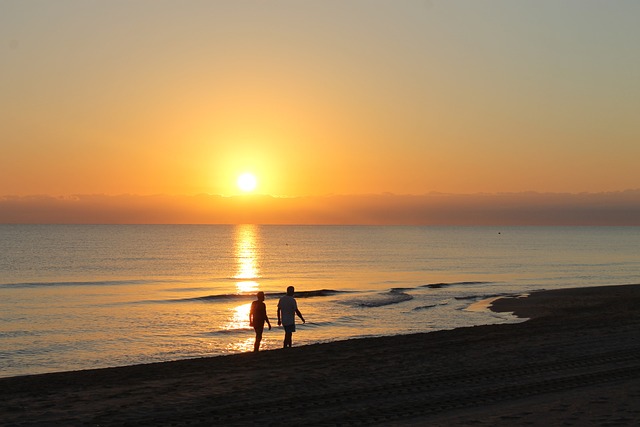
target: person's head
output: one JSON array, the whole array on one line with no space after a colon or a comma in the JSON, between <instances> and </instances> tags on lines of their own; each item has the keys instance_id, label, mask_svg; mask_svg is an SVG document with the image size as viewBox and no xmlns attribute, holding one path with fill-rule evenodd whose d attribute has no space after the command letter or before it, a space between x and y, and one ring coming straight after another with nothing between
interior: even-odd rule
<instances>
[{"instance_id":1,"label":"person's head","mask_svg":"<svg viewBox=\"0 0 640 427\"><path fill-rule=\"evenodd\" d=\"M294 295L294 292L295 290L293 286L289 286L288 288L287 286L287 295L292 296Z\"/></svg>"},{"instance_id":2,"label":"person's head","mask_svg":"<svg viewBox=\"0 0 640 427\"><path fill-rule=\"evenodd\" d=\"M265 297L264 292L261 291L257 293L257 300L260 301L264 301L265 299Z\"/></svg>"}]
</instances>

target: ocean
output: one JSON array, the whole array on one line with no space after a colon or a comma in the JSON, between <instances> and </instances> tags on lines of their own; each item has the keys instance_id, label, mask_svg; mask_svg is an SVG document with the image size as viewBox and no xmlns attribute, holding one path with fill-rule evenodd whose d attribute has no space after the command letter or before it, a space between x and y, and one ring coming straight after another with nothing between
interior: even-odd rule
<instances>
[{"instance_id":1,"label":"ocean","mask_svg":"<svg viewBox=\"0 0 640 427\"><path fill-rule=\"evenodd\" d=\"M273 329L264 333L262 350L281 348L284 332L276 326L276 304L288 285L295 286L298 305L307 322L293 335L293 346L355 338L431 331L484 324L522 321L507 313L495 314L476 303L500 295L522 294L541 289L640 283L640 227L482 227L195 225L0 225L0 377L106 367L246 352L252 350L254 334L248 323L248 311L257 291L264 291Z\"/></svg>"}]
</instances>

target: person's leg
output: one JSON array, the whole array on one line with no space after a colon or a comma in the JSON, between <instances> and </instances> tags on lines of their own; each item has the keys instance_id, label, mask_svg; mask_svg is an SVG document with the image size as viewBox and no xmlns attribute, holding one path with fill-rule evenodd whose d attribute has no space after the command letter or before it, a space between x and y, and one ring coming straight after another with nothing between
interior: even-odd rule
<instances>
[{"instance_id":1,"label":"person's leg","mask_svg":"<svg viewBox=\"0 0 640 427\"><path fill-rule=\"evenodd\" d=\"M261 327L257 326L259 327L254 327L254 328L256 335L254 346L254 352L260 351L259 350L263 332L263 327Z\"/></svg>"},{"instance_id":2,"label":"person's leg","mask_svg":"<svg viewBox=\"0 0 640 427\"><path fill-rule=\"evenodd\" d=\"M258 352L259 350L262 337L262 331L260 330L261 331L256 330L256 336L254 346L254 352Z\"/></svg>"},{"instance_id":3,"label":"person's leg","mask_svg":"<svg viewBox=\"0 0 640 427\"><path fill-rule=\"evenodd\" d=\"M291 347L292 337L292 333L290 332L285 332L284 345L283 349L284 348Z\"/></svg>"}]
</instances>

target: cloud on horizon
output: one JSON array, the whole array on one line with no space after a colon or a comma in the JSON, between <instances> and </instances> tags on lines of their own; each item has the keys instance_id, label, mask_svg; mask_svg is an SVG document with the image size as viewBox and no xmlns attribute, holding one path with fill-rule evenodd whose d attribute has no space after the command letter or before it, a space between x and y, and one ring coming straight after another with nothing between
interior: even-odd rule
<instances>
[{"instance_id":1,"label":"cloud on horizon","mask_svg":"<svg viewBox=\"0 0 640 427\"><path fill-rule=\"evenodd\" d=\"M226 197L215 195L177 196L158 195L148 196L126 195L80 195L64 197L44 196L0 196L0 223L17 224L51 223L64 224L235 224L243 223L274 224L451 225L640 225L640 189L617 192L568 194L564 193L541 193L455 194L398 195L394 194L281 198L269 196L246 196Z\"/></svg>"}]
</instances>

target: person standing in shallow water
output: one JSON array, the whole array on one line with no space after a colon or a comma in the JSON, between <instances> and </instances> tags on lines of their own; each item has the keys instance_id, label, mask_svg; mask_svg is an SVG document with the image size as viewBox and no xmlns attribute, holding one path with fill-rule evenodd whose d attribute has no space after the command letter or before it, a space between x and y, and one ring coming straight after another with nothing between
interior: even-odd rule
<instances>
[{"instance_id":1,"label":"person standing in shallow water","mask_svg":"<svg viewBox=\"0 0 640 427\"><path fill-rule=\"evenodd\" d=\"M279 300L277 311L278 322L278 326L283 325L285 331L285 335L283 348L292 347L292 333L296 331L295 324L295 314L305 323L305 320L298 309L296 299L293 297L295 289L292 285L287 288L287 294Z\"/></svg>"},{"instance_id":2,"label":"person standing in shallow water","mask_svg":"<svg viewBox=\"0 0 640 427\"><path fill-rule=\"evenodd\" d=\"M271 330L271 325L267 315L264 292L261 291L257 293L257 300L252 302L249 315L250 324L254 329L256 334L254 346L254 352L258 352L260 347L265 321L268 325L269 330Z\"/></svg>"}]
</instances>

